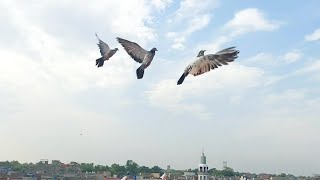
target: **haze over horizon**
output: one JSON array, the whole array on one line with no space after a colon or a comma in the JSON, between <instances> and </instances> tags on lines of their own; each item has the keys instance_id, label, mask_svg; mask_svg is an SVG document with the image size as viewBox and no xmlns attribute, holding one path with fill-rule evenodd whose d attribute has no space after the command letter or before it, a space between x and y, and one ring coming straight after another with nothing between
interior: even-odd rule
<instances>
[{"instance_id":1,"label":"haze over horizon","mask_svg":"<svg viewBox=\"0 0 320 180\"><path fill-rule=\"evenodd\" d=\"M320 3L316 0L304 1L260 1L204 0L200 3L196 0L125 0L109 1L96 0L88 1L62 0L50 1L34 0L30 1L2 0L0 4L0 99L0 134L1 140L0 161L13 160L24 162L36 162L41 159L109 164L115 163L124 164L129 158L141 165L165 167L170 164L173 169L186 169L198 166L202 148L204 148L209 167L221 168L224 160L236 171L245 172L287 173L297 175L311 175L320 172L320 162L317 157L320 151L320 86L320 22ZM193 61L199 50L206 49L206 54L213 53L234 45L240 50L239 57L227 66L219 68L197 77L189 76L180 87L175 84L186 66ZM148 50L155 46L158 50L152 63L141 80L136 80L135 70L140 66L131 59L120 44L116 42L116 36L136 42ZM94 61L100 56L95 33L112 48L119 48L118 52L98 70Z\"/></svg>"}]
</instances>

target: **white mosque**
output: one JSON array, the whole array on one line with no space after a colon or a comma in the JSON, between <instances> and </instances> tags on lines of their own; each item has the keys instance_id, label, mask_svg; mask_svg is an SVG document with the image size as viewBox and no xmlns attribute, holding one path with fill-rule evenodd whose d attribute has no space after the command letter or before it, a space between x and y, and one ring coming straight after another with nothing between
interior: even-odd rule
<instances>
[{"instance_id":1,"label":"white mosque","mask_svg":"<svg viewBox=\"0 0 320 180\"><path fill-rule=\"evenodd\" d=\"M207 164L206 163L206 156L205 156L203 151L202 150L202 154L200 158L200 163L198 166L198 177L196 176L194 172L184 172L184 174L183 175L175 174L170 173L170 166L168 166L166 172L160 177L162 180L166 180L171 179L175 180L179 179L179 175L181 178L181 176L185 177L185 180L209 180L209 169Z\"/></svg>"},{"instance_id":2,"label":"white mosque","mask_svg":"<svg viewBox=\"0 0 320 180\"><path fill-rule=\"evenodd\" d=\"M209 172L208 165L206 163L206 155L205 157L204 152L202 152L202 155L200 159L200 164L198 166L198 180L209 180L208 176L209 176L208 170Z\"/></svg>"}]
</instances>

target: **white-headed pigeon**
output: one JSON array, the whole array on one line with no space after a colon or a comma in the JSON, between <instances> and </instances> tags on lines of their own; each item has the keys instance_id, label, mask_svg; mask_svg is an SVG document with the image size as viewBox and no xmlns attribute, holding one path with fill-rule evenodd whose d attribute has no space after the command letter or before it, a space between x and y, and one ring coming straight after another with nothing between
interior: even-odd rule
<instances>
[{"instance_id":1,"label":"white-headed pigeon","mask_svg":"<svg viewBox=\"0 0 320 180\"><path fill-rule=\"evenodd\" d=\"M182 84L185 78L189 74L193 74L191 75L197 76L210 71L212 69L218 68L219 67L217 66L228 65L228 62L233 62L238 56L239 51L234 48L236 47L231 47L222 50L214 54L212 54L204 55L205 50L201 50L198 54L195 61L187 66L184 71L184 72L177 82L177 86L178 85Z\"/></svg>"}]
</instances>

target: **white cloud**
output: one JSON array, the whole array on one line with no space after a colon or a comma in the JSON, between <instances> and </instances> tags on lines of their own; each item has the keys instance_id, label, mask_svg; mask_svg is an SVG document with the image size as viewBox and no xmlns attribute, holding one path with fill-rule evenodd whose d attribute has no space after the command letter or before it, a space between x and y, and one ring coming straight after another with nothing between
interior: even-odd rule
<instances>
[{"instance_id":1,"label":"white cloud","mask_svg":"<svg viewBox=\"0 0 320 180\"><path fill-rule=\"evenodd\" d=\"M309 73L318 72L320 69L320 60L314 60L313 62L306 65L300 69L299 69L292 74L296 75L299 75Z\"/></svg>"},{"instance_id":2,"label":"white cloud","mask_svg":"<svg viewBox=\"0 0 320 180\"><path fill-rule=\"evenodd\" d=\"M152 0L151 3L153 5L159 10L163 10L167 7L172 3L172 0Z\"/></svg>"},{"instance_id":3,"label":"white cloud","mask_svg":"<svg viewBox=\"0 0 320 180\"><path fill-rule=\"evenodd\" d=\"M216 0L207 0L201 1L201 3L198 2L200 1L194 0L183 0L180 2L180 6L179 8L176 12L175 14L177 19L189 19L190 17L194 17L200 15L209 13L213 9L217 7L218 3L218 1Z\"/></svg>"},{"instance_id":4,"label":"white cloud","mask_svg":"<svg viewBox=\"0 0 320 180\"><path fill-rule=\"evenodd\" d=\"M176 32L169 32L165 35L169 38L171 38L176 36Z\"/></svg>"},{"instance_id":5,"label":"white cloud","mask_svg":"<svg viewBox=\"0 0 320 180\"><path fill-rule=\"evenodd\" d=\"M188 25L184 31L178 32L168 32L167 35L168 38L172 38L174 42L171 47L174 49L182 50L186 47L185 46L184 44L186 40L191 34L204 28L209 24L211 18L209 14L204 14L192 18L188 23Z\"/></svg>"},{"instance_id":6,"label":"white cloud","mask_svg":"<svg viewBox=\"0 0 320 180\"><path fill-rule=\"evenodd\" d=\"M234 18L229 21L225 24L221 30L222 31L220 36L219 36L211 42L207 43L202 43L197 45L198 49L206 49L213 52L217 52L217 51L221 50L222 46L227 43L232 41L235 38L241 35L242 35L246 34L250 32L265 31L272 31L277 29L280 27L280 23L278 21L270 20L266 19L265 15L258 9L254 8L248 8L235 13Z\"/></svg>"},{"instance_id":7,"label":"white cloud","mask_svg":"<svg viewBox=\"0 0 320 180\"><path fill-rule=\"evenodd\" d=\"M192 103L188 104L183 102L184 98L182 98L186 95L182 90L178 90L176 87L176 80L174 79L170 79L168 80L164 80L159 83L154 85L150 91L145 92L149 101L150 104L156 107L160 107L164 109L161 109L167 111L173 114L179 116L185 115L187 113L200 120L206 120L211 118L213 114L211 114L205 106L200 104L201 103ZM174 96L172 96L172 93L174 93Z\"/></svg>"},{"instance_id":8,"label":"white cloud","mask_svg":"<svg viewBox=\"0 0 320 180\"><path fill-rule=\"evenodd\" d=\"M305 36L305 41L315 41L320 40L320 28L318 29L317 29L311 34Z\"/></svg>"},{"instance_id":9,"label":"white cloud","mask_svg":"<svg viewBox=\"0 0 320 180\"><path fill-rule=\"evenodd\" d=\"M290 102L291 105L295 102L301 103L301 99L302 101L305 97L305 92L298 90L293 89L289 89L284 92L280 94L270 94L266 96L266 102L272 104L276 104L280 103L284 104L288 102Z\"/></svg>"},{"instance_id":10,"label":"white cloud","mask_svg":"<svg viewBox=\"0 0 320 180\"><path fill-rule=\"evenodd\" d=\"M175 39L175 43L170 46L174 49L180 50L184 50L185 48L185 47L182 42L180 42L176 40Z\"/></svg>"},{"instance_id":11,"label":"white cloud","mask_svg":"<svg viewBox=\"0 0 320 180\"><path fill-rule=\"evenodd\" d=\"M188 25L184 31L178 32L169 32L167 33L167 37L173 39L174 42L171 47L174 49L182 50L186 47L185 46L184 44L186 40L191 34L204 28L209 24L211 18L210 15L206 14L202 15L200 15L193 18L188 22Z\"/></svg>"},{"instance_id":12,"label":"white cloud","mask_svg":"<svg viewBox=\"0 0 320 180\"><path fill-rule=\"evenodd\" d=\"M111 137L117 130L104 130L115 125L116 129L123 129L117 124L121 122L120 115L113 111L124 106L120 102L128 102L126 87L136 80L135 71L138 65L122 49L101 68L95 67L95 61L100 55L94 33L98 31L99 36L111 46L121 48L115 39L115 34L129 39L138 40L139 44L147 44L156 38L156 31L147 24L154 15L148 2L139 0L128 1L93 1L88 4L75 3L59 1L35 1L26 3L13 1L1 1L0 6L7 10L0 12L10 24L9 30L1 31L0 36L12 37L10 44L0 41L0 57L4 60L0 62L0 84L2 95L10 95L10 99L1 97L4 101L0 106L13 106L0 112L1 119L0 136L7 137L11 130L15 128L16 134L4 140L5 144L16 141L17 152L6 153L6 157L0 155L1 159L18 159L24 161L35 161L41 156L51 158L57 157L62 160L69 156L64 152L54 152L48 147L43 147L37 152L32 152L32 148L25 147L35 147L45 138L57 147L70 147L70 142L76 146L82 147L82 140L78 136L83 128L89 132L91 138L101 135ZM30 139L28 143L21 141L22 137ZM77 136L72 140L67 138L73 135ZM12 147L8 147L4 152L9 152ZM117 143L110 137L109 142ZM60 137L67 141L57 141ZM34 127L40 128L34 132Z\"/></svg>"},{"instance_id":13,"label":"white cloud","mask_svg":"<svg viewBox=\"0 0 320 180\"><path fill-rule=\"evenodd\" d=\"M98 86L103 87L108 84L114 87L121 86L125 86L131 83L134 78L135 62L128 59L128 55L123 51L118 51L116 55L109 61L105 63L104 67L99 69L94 66L94 60L100 56L96 40L94 36L95 28L101 26L101 29L107 29L107 33L110 33L113 40L110 42L103 34L99 34L102 39L108 43L111 47L116 45L121 48L116 42L112 33L117 33L117 35L126 35L125 38L139 39L138 43L144 45L154 40L156 36L155 31L146 25L146 21L153 16L152 11L152 7L147 4L148 1L137 0L123 3L122 1L92 1L89 6L80 3L76 5L61 1L50 2L44 1L36 4L30 3L23 3L17 4L13 1L1 1L8 10L4 12L11 22L18 33L18 37L23 37L20 39L15 39L15 43L19 43L18 52L10 51L11 53L2 54L10 60L13 53L20 57L14 58L17 62L21 59L29 59L30 63L34 63L47 73L47 76L59 81L64 81L63 86L68 86L67 89L79 89ZM92 27L91 33L92 37L90 42L92 45L86 45L91 48L83 50L69 47L72 46L77 46L77 42L71 41L82 36L72 39L67 39L70 37L60 36L51 32L55 30L67 29L71 28L76 33L78 29L89 30L89 26L84 28L82 26L87 21L91 22L94 19L104 19L103 21L99 21L96 27ZM51 25L41 18L53 18L52 14L57 6L64 6L60 14L64 13L65 8L67 13L71 9L76 13L82 12L86 14L88 19L83 19L83 23L77 24L73 27L67 27L58 29L55 24ZM33 16L35 12L40 13L35 18ZM13 78L18 73L10 73ZM169 1L160 1L163 3L169 3ZM70 18L66 16L62 20ZM8 67L4 63L2 67ZM109 24L103 22L113 22ZM20 69L28 68L27 66ZM141 9L138 11L133 9ZM125 14L132 14L129 16Z\"/></svg>"},{"instance_id":14,"label":"white cloud","mask_svg":"<svg viewBox=\"0 0 320 180\"><path fill-rule=\"evenodd\" d=\"M184 36L180 37L178 37L179 35L180 34L174 36L176 37L173 39L174 43L170 46L174 49L181 50L185 49L185 48L184 44L186 40Z\"/></svg>"},{"instance_id":15,"label":"white cloud","mask_svg":"<svg viewBox=\"0 0 320 180\"><path fill-rule=\"evenodd\" d=\"M182 114L191 110L190 108L196 106L196 110L191 111L197 115L206 117L204 119L212 118L213 114L204 106L200 102L196 101L193 103L188 102L188 98L195 99L205 99L229 92L234 93L260 85L260 79L264 73L261 69L248 67L234 63L227 66L216 69L211 72L195 77L191 75L187 77L182 85L176 85L177 79L170 79L164 80L152 86L151 90L147 91L146 94L151 105L163 107L172 113L177 113Z\"/></svg>"},{"instance_id":16,"label":"white cloud","mask_svg":"<svg viewBox=\"0 0 320 180\"><path fill-rule=\"evenodd\" d=\"M192 33L202 29L208 25L210 21L211 18L209 14L202 14L204 15L197 16L191 19L191 22L190 20L189 25L185 32L188 35Z\"/></svg>"},{"instance_id":17,"label":"white cloud","mask_svg":"<svg viewBox=\"0 0 320 180\"><path fill-rule=\"evenodd\" d=\"M185 46L183 42L178 39L187 39L193 33L202 29L206 27L210 23L212 14L212 9L216 8L217 6L217 1L213 0L208 0L202 1L200 4L198 1L192 0L181 0L179 9L175 12L175 16L174 18L169 20L170 25L174 22L177 24L179 24L179 28L183 27L183 30L175 32L175 34L173 40L174 42L171 47L174 49L183 50ZM170 38L172 38L173 34L172 33Z\"/></svg>"},{"instance_id":18,"label":"white cloud","mask_svg":"<svg viewBox=\"0 0 320 180\"><path fill-rule=\"evenodd\" d=\"M267 67L272 66L289 64L297 61L303 57L303 53L297 50L293 50L288 52L283 55L274 55L270 53L258 53L258 54L243 61L245 64L249 64L255 66L260 66Z\"/></svg>"},{"instance_id":19,"label":"white cloud","mask_svg":"<svg viewBox=\"0 0 320 180\"><path fill-rule=\"evenodd\" d=\"M275 65L279 62L277 62L277 58L271 54L267 53L258 53L258 54L245 60L245 63L253 65L258 65L256 64L264 66L269 65Z\"/></svg>"},{"instance_id":20,"label":"white cloud","mask_svg":"<svg viewBox=\"0 0 320 180\"><path fill-rule=\"evenodd\" d=\"M315 77L317 76L320 69L320 60L314 60L314 61L305 65L299 69L298 69L295 71L288 73L283 74L285 75L274 76L270 77L266 82L266 83L264 84L269 85L285 80L286 80L293 77L307 75L305 74L311 75Z\"/></svg>"},{"instance_id":21,"label":"white cloud","mask_svg":"<svg viewBox=\"0 0 320 180\"><path fill-rule=\"evenodd\" d=\"M223 48L223 45L231 41L231 39L229 37L225 36L221 36L219 37L215 40L210 43L204 43L198 44L196 49L199 50L199 49L203 49L208 50L205 52L210 53L208 52L212 53L215 53L219 51Z\"/></svg>"},{"instance_id":22,"label":"white cloud","mask_svg":"<svg viewBox=\"0 0 320 180\"><path fill-rule=\"evenodd\" d=\"M86 33L92 33L97 32L102 35L103 34L98 32L102 32L112 35L111 37L120 36L133 40L137 40L143 45L151 41L154 41L157 37L156 30L151 27L152 21L155 16L156 11L153 11L153 7L150 1L140 0L127 1L123 0L117 1L105 1L93 0L90 4L80 3L75 4L70 2L62 1L58 0L53 2L49 1L33 3L21 3L17 4L13 1L9 2L5 5L11 10L11 18L13 14L16 18L25 19L39 26L46 31L52 34L61 36L67 34L71 36L82 36ZM88 22L84 26L84 21ZM55 22L55 26L51 24ZM71 10L73 13L69 14ZM24 21L18 21L22 23ZM76 27L80 29L75 29Z\"/></svg>"},{"instance_id":23,"label":"white cloud","mask_svg":"<svg viewBox=\"0 0 320 180\"><path fill-rule=\"evenodd\" d=\"M239 35L251 32L260 31L273 31L279 28L280 24L278 22L271 20L266 19L265 15L258 9L254 8L250 8L239 11L235 14L233 19L226 23L225 28L231 31L232 36L239 36Z\"/></svg>"},{"instance_id":24,"label":"white cloud","mask_svg":"<svg viewBox=\"0 0 320 180\"><path fill-rule=\"evenodd\" d=\"M284 61L287 63L291 63L295 62L300 59L302 59L300 58L304 55L299 51L295 50L296 51L292 51L287 53L283 56Z\"/></svg>"}]
</instances>

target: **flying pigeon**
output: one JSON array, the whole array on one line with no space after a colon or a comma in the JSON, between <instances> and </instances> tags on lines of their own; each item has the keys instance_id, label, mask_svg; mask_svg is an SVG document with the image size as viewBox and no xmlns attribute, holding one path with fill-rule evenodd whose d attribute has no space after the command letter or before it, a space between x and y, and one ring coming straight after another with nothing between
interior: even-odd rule
<instances>
[{"instance_id":1,"label":"flying pigeon","mask_svg":"<svg viewBox=\"0 0 320 180\"><path fill-rule=\"evenodd\" d=\"M177 86L178 85L182 84L185 78L189 74L193 74L191 75L197 76L210 71L212 69L218 68L218 66L227 65L228 65L228 62L233 62L238 56L236 55L240 52L234 48L236 47L231 47L222 50L214 54L203 55L206 50L200 50L198 54L195 61L187 66L184 71L184 72L177 82Z\"/></svg>"},{"instance_id":2,"label":"flying pigeon","mask_svg":"<svg viewBox=\"0 0 320 180\"><path fill-rule=\"evenodd\" d=\"M137 79L142 79L144 74L144 70L150 65L155 55L155 51L157 51L157 49L155 48L153 48L149 51L146 50L140 47L137 43L129 41L128 40L117 37L117 41L121 44L129 55L137 62L142 64L136 71Z\"/></svg>"},{"instance_id":3,"label":"flying pigeon","mask_svg":"<svg viewBox=\"0 0 320 180\"><path fill-rule=\"evenodd\" d=\"M98 46L100 50L100 53L102 57L98 59L96 59L96 65L98 68L103 66L104 62L105 61L110 59L118 50L118 48L112 49L109 48L108 44L107 44L100 39L97 34L95 34L99 41L99 43L97 43Z\"/></svg>"}]
</instances>

